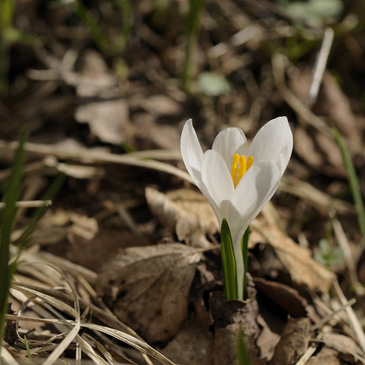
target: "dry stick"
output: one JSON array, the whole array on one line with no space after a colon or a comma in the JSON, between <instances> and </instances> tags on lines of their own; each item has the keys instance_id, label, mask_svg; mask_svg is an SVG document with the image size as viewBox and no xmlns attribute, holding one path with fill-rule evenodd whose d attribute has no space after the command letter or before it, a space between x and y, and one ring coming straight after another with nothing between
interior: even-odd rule
<instances>
[{"instance_id":1,"label":"dry stick","mask_svg":"<svg viewBox=\"0 0 365 365\"><path fill-rule=\"evenodd\" d=\"M35 208L52 205L52 201L50 200L32 200L30 201L19 201L15 203L15 206L18 208ZM5 203L4 202L0 202L0 209L4 209L5 205Z\"/></svg>"},{"instance_id":2,"label":"dry stick","mask_svg":"<svg viewBox=\"0 0 365 365\"><path fill-rule=\"evenodd\" d=\"M351 284L360 295L360 290L364 290L361 284L358 279L356 271L356 267L348 240L341 224L338 219L333 219L333 223L332 223L335 235L338 243L342 250L344 259L349 272L349 276Z\"/></svg>"},{"instance_id":3,"label":"dry stick","mask_svg":"<svg viewBox=\"0 0 365 365\"><path fill-rule=\"evenodd\" d=\"M345 309L347 316L348 316L349 324L354 332L356 336L358 343L360 346L363 352L365 352L365 335L361 325L352 307L348 305ZM348 302L340 287L337 280L334 283L334 289L337 296L341 304L344 305L348 303Z\"/></svg>"},{"instance_id":4,"label":"dry stick","mask_svg":"<svg viewBox=\"0 0 365 365\"><path fill-rule=\"evenodd\" d=\"M316 345L312 344L312 345L308 347L306 351L295 364L296 365L303 365L308 361L318 348L319 344Z\"/></svg>"},{"instance_id":5,"label":"dry stick","mask_svg":"<svg viewBox=\"0 0 365 365\"><path fill-rule=\"evenodd\" d=\"M31 143L25 143L24 147L25 151L43 155L53 155L59 158L96 162L105 162L122 164L146 168L171 174L176 176L188 182L192 183L192 179L190 178L189 174L182 170L169 164L150 159L144 159L127 154L123 155L119 155L105 152L82 150L76 151L68 151L63 148L59 148L51 145ZM0 148L9 149L16 149L18 142L7 142L0 139ZM175 158L176 152L174 150L172 154Z\"/></svg>"},{"instance_id":6,"label":"dry stick","mask_svg":"<svg viewBox=\"0 0 365 365\"><path fill-rule=\"evenodd\" d=\"M321 47L317 55L315 63L313 70L312 78L309 92L308 93L307 103L306 103L309 108L311 108L315 102L317 98L324 72L326 68L328 58L330 50L331 49L334 37L334 32L332 28L326 28L323 39Z\"/></svg>"},{"instance_id":7,"label":"dry stick","mask_svg":"<svg viewBox=\"0 0 365 365\"><path fill-rule=\"evenodd\" d=\"M18 361L14 359L14 358L11 354L5 347L3 345L0 351L0 362L1 364L3 359L5 362L5 364L12 365L18 365L19 363ZM24 356L21 357L17 354L20 358L19 361L20 359L24 361L25 364L27 360L28 359ZM4 342L5 345L8 345L6 344L8 343Z\"/></svg>"},{"instance_id":8,"label":"dry stick","mask_svg":"<svg viewBox=\"0 0 365 365\"><path fill-rule=\"evenodd\" d=\"M343 305L338 309L330 313L324 317L318 322L313 326L311 328L312 331L316 330L320 328L334 317L340 313L343 312L346 307L351 306L355 303L356 303L356 299L354 298L353 298L349 301L344 305Z\"/></svg>"}]
</instances>

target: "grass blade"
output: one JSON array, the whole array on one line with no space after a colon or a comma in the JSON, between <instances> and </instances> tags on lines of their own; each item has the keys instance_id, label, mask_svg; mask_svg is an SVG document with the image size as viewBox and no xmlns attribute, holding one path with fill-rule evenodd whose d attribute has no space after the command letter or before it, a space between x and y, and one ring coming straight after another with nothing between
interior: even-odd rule
<instances>
[{"instance_id":1,"label":"grass blade","mask_svg":"<svg viewBox=\"0 0 365 365\"><path fill-rule=\"evenodd\" d=\"M355 205L356 213L357 211L358 222L361 234L363 238L362 242L365 246L365 214L364 203L362 197L359 183L354 166L352 162L350 154L346 144L344 140L341 135L337 129L333 129L333 134L341 152L345 167L348 173L348 179L349 185L353 198Z\"/></svg>"},{"instance_id":2,"label":"grass blade","mask_svg":"<svg viewBox=\"0 0 365 365\"><path fill-rule=\"evenodd\" d=\"M40 219L45 213L48 208L48 204L37 208L33 216L31 221L21 236L18 241L18 258L21 251L24 247L35 228L37 223ZM41 199L41 200L45 201L52 200L53 197L57 195L62 186L65 179L66 175L60 173L56 179L55 179L50 187Z\"/></svg>"},{"instance_id":3,"label":"grass blade","mask_svg":"<svg viewBox=\"0 0 365 365\"><path fill-rule=\"evenodd\" d=\"M188 36L186 50L185 60L182 81L183 86L186 90L190 90L190 85L191 77L193 62L193 57L197 42L199 32L200 28L200 16L203 9L205 1L203 0L189 0L190 9L188 19Z\"/></svg>"},{"instance_id":4,"label":"grass blade","mask_svg":"<svg viewBox=\"0 0 365 365\"><path fill-rule=\"evenodd\" d=\"M11 233L14 225L16 212L17 211L16 204L20 197L21 189L22 174L25 156L24 153L24 145L27 135L27 134L24 130L21 134L19 144L15 154L11 173L6 185L5 199L5 206L1 216L0 239L0 351L5 329L5 317L8 306L7 301L13 270L9 265L9 250Z\"/></svg>"}]
</instances>

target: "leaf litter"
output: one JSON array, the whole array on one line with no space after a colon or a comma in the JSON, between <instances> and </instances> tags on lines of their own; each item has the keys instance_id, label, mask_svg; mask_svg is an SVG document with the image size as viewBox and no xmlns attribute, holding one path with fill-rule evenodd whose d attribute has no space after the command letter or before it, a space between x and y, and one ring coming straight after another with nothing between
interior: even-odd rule
<instances>
[{"instance_id":1,"label":"leaf litter","mask_svg":"<svg viewBox=\"0 0 365 365\"><path fill-rule=\"evenodd\" d=\"M24 336L30 349L31 361L44 363L73 362L148 364L236 364L237 339L243 331L254 364L359 364L365 362L364 299L361 289L364 279L363 253L353 205L346 183L347 174L330 128L334 125L347 141L354 164L361 179L364 162L362 149L364 129L361 81L362 29L353 32L355 22L362 23L360 5L356 1L343 10L343 18L331 13L335 38L314 106L307 104L315 58L328 23L318 9L313 9L317 25L293 15L275 1L208 1L202 16L200 39L197 44L191 90L184 90L179 83L185 51L186 3L173 1L161 10L143 1L129 2L135 19L128 40L117 51L97 46L112 43L119 31L120 13L111 2L90 2L89 16L98 15L99 32L75 11L73 3L44 8L41 14L34 2L18 3L14 24L25 32L39 34L43 41L37 45L17 43L11 46L10 91L0 104L1 132L0 181L9 175L9 164L19 128L26 123L31 133L25 147L27 159L24 171L27 182L22 200L38 199L47 184L59 172L67 175L66 183L41 221L24 251L12 286L6 340L1 355L7 363L29 363ZM183 169L177 149L182 122L192 116L204 144L208 147L218 131L228 126L239 126L251 138L263 122L279 115L288 115L295 137L295 152L275 200L252 225L249 264L249 294L246 302L227 301L222 294L218 223L205 199L190 186L191 180ZM326 268L315 261L312 254L324 237L331 249L340 246L346 257L337 267L331 266L331 257L320 257ZM24 205L12 236L12 255L16 254L17 241L26 226L32 207ZM224 88L215 88L213 93L198 84L204 74L217 76ZM104 44L98 37L111 37Z\"/></svg>"}]
</instances>

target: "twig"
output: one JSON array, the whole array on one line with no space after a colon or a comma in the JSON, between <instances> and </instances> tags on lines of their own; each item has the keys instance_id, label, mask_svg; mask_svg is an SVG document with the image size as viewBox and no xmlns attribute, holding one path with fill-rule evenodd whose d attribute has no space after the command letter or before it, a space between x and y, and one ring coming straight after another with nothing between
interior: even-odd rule
<instances>
[{"instance_id":1,"label":"twig","mask_svg":"<svg viewBox=\"0 0 365 365\"><path fill-rule=\"evenodd\" d=\"M338 243L342 250L344 256L344 260L346 264L349 274L350 281L352 286L357 290L362 287L362 286L358 279L356 272L356 268L355 263L353 259L350 246L348 240L341 224L339 220L335 218L332 223L335 235Z\"/></svg>"},{"instance_id":2,"label":"twig","mask_svg":"<svg viewBox=\"0 0 365 365\"><path fill-rule=\"evenodd\" d=\"M280 54L275 54L272 59L273 75L274 81L277 88L281 96L298 115L305 120L316 129L328 137L333 140L333 136L331 130L322 119L318 117L314 114L290 91L286 85L284 77L285 70L284 69L285 60L284 55Z\"/></svg>"},{"instance_id":3,"label":"twig","mask_svg":"<svg viewBox=\"0 0 365 365\"><path fill-rule=\"evenodd\" d=\"M358 342L363 352L365 352L365 335L361 325L352 307L348 305L345 309L349 322L349 324L354 332ZM334 281L334 289L337 296L341 304L344 305L348 303L348 302L340 287L338 283L338 281Z\"/></svg>"},{"instance_id":4,"label":"twig","mask_svg":"<svg viewBox=\"0 0 365 365\"><path fill-rule=\"evenodd\" d=\"M122 164L146 168L171 174L191 183L193 182L188 173L172 165L151 159L144 159L129 154L119 155L106 152L92 151L84 149L80 149L76 151L68 151L65 149L45 144L25 143L24 147L25 151L43 155L52 155L60 158L81 161L104 162ZM9 149L15 149L19 143L15 142L7 142L0 139L0 148ZM147 157L144 154L143 157Z\"/></svg>"},{"instance_id":5,"label":"twig","mask_svg":"<svg viewBox=\"0 0 365 365\"><path fill-rule=\"evenodd\" d=\"M301 357L295 364L296 365L303 365L307 362L317 349L318 347L318 343L316 346L312 345L308 347L306 351Z\"/></svg>"},{"instance_id":6,"label":"twig","mask_svg":"<svg viewBox=\"0 0 365 365\"><path fill-rule=\"evenodd\" d=\"M332 28L326 28L323 39L321 47L317 55L313 70L312 78L310 87L308 95L307 103L306 103L309 108L314 104L317 98L320 87L327 62L330 50L331 49L334 37L334 32Z\"/></svg>"},{"instance_id":7,"label":"twig","mask_svg":"<svg viewBox=\"0 0 365 365\"><path fill-rule=\"evenodd\" d=\"M311 330L316 330L320 328L338 314L345 310L348 306L352 306L356 301L355 297L354 299L353 297L352 299L338 309L330 313L313 326L312 326Z\"/></svg>"},{"instance_id":8,"label":"twig","mask_svg":"<svg viewBox=\"0 0 365 365\"><path fill-rule=\"evenodd\" d=\"M52 205L52 201L50 200L33 200L31 201L19 201L15 203L15 206L18 208L35 208ZM4 202L0 202L0 209L4 209L6 203Z\"/></svg>"}]
</instances>

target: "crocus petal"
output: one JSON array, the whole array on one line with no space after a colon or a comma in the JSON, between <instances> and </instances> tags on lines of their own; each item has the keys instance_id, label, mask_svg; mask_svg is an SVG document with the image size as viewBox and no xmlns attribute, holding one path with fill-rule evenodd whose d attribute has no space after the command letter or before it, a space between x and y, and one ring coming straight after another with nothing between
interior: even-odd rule
<instances>
[{"instance_id":1,"label":"crocus petal","mask_svg":"<svg viewBox=\"0 0 365 365\"><path fill-rule=\"evenodd\" d=\"M220 154L213 150L208 150L203 157L201 167L201 174L203 183L207 190L208 195L215 203L217 211L215 212L220 222L228 214L228 204L234 192L234 186L230 174L224 161Z\"/></svg>"},{"instance_id":2,"label":"crocus petal","mask_svg":"<svg viewBox=\"0 0 365 365\"><path fill-rule=\"evenodd\" d=\"M230 226L232 229L232 238L239 242L247 227L263 208L271 198L275 192L279 184L281 176L281 173L277 165L274 161L263 161L254 164L242 179L235 190L232 198L230 216Z\"/></svg>"},{"instance_id":3,"label":"crocus petal","mask_svg":"<svg viewBox=\"0 0 365 365\"><path fill-rule=\"evenodd\" d=\"M193 179L198 187L200 188L201 182L201 173L200 173L203 154L202 150L195 131L192 124L192 120L190 119L186 121L186 122L182 131L180 142L181 154L186 167L190 175Z\"/></svg>"},{"instance_id":4,"label":"crocus petal","mask_svg":"<svg viewBox=\"0 0 365 365\"><path fill-rule=\"evenodd\" d=\"M245 135L240 128L227 128L219 133L216 137L214 141L211 149L217 151L221 155L227 166L230 171L232 163L233 156L236 152L241 155L244 154L243 150L245 143L248 150L247 139Z\"/></svg>"},{"instance_id":5,"label":"crocus petal","mask_svg":"<svg viewBox=\"0 0 365 365\"><path fill-rule=\"evenodd\" d=\"M273 160L277 162L281 175L283 174L291 155L293 147L293 136L288 121L286 117L280 117L270 121L263 126L256 135L250 147L250 154L252 154L254 158L254 163L257 162L267 160Z\"/></svg>"}]
</instances>

